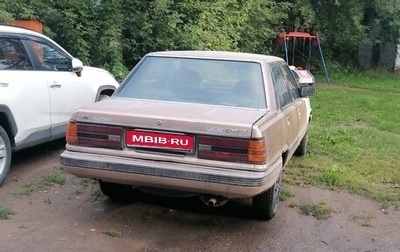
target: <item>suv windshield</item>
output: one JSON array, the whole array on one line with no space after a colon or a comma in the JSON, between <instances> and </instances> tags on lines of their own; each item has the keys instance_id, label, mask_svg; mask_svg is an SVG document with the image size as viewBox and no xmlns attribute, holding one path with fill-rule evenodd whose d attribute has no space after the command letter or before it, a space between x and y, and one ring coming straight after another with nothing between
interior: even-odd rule
<instances>
[{"instance_id":1,"label":"suv windshield","mask_svg":"<svg viewBox=\"0 0 400 252\"><path fill-rule=\"evenodd\" d=\"M261 109L266 109L266 104L261 66L259 63L252 62L206 59L178 58L149 56L143 59L124 82L116 93L116 97L180 102L204 104L231 106Z\"/></svg>"}]
</instances>

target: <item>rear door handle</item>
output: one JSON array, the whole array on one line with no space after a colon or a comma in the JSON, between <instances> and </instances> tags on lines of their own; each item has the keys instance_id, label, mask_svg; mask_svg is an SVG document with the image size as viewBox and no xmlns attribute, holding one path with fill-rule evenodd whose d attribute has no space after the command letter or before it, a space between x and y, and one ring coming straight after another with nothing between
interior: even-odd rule
<instances>
[{"instance_id":1,"label":"rear door handle","mask_svg":"<svg viewBox=\"0 0 400 252\"><path fill-rule=\"evenodd\" d=\"M0 87L8 87L9 85L9 84L4 82L0 82Z\"/></svg>"},{"instance_id":2,"label":"rear door handle","mask_svg":"<svg viewBox=\"0 0 400 252\"><path fill-rule=\"evenodd\" d=\"M52 86L51 84L50 87L51 88L57 88L57 89L62 87L62 85L57 83L58 82L53 82Z\"/></svg>"}]
</instances>

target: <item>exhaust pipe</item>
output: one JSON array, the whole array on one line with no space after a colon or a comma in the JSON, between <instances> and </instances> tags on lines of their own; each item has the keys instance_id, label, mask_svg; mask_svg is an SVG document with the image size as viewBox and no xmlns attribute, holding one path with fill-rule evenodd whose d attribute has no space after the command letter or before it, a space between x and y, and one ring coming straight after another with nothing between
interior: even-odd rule
<instances>
[{"instance_id":1,"label":"exhaust pipe","mask_svg":"<svg viewBox=\"0 0 400 252\"><path fill-rule=\"evenodd\" d=\"M210 207L219 207L224 205L228 202L228 198L227 197L212 195L200 195L199 197L202 202L206 205Z\"/></svg>"},{"instance_id":2,"label":"exhaust pipe","mask_svg":"<svg viewBox=\"0 0 400 252\"><path fill-rule=\"evenodd\" d=\"M214 207L216 205L217 201L217 199L215 198L210 198L207 205L211 207Z\"/></svg>"}]
</instances>

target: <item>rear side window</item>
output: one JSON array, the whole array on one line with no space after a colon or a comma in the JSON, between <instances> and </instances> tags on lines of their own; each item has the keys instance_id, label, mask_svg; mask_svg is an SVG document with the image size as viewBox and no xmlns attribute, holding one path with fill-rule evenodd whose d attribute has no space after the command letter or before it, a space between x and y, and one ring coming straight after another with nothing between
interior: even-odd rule
<instances>
[{"instance_id":1,"label":"rear side window","mask_svg":"<svg viewBox=\"0 0 400 252\"><path fill-rule=\"evenodd\" d=\"M299 89L297 85L297 83L291 71L287 65L284 65L282 66L283 72L287 80L291 96L292 96L293 100L294 100L300 97L299 93Z\"/></svg>"},{"instance_id":2,"label":"rear side window","mask_svg":"<svg viewBox=\"0 0 400 252\"><path fill-rule=\"evenodd\" d=\"M292 102L292 98L289 90L287 84L287 80L285 76L284 76L280 66L279 65L276 65L272 66L272 71L274 82L274 86L278 97L280 109L285 107Z\"/></svg>"},{"instance_id":3,"label":"rear side window","mask_svg":"<svg viewBox=\"0 0 400 252\"><path fill-rule=\"evenodd\" d=\"M19 39L9 38L0 38L0 70L29 70L33 69L32 64L28 55L22 43Z\"/></svg>"}]
</instances>

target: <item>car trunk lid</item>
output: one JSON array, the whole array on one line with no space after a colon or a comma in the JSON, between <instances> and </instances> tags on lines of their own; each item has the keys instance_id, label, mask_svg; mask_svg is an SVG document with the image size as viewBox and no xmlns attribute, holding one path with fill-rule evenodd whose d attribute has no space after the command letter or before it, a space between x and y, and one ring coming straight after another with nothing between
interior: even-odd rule
<instances>
[{"instance_id":1,"label":"car trunk lid","mask_svg":"<svg viewBox=\"0 0 400 252\"><path fill-rule=\"evenodd\" d=\"M164 131L181 133L214 135L241 138L251 138L253 124L266 113L266 110L261 110L222 106L203 105L186 103L168 102L141 100L123 99L108 99L81 109L76 112L76 121L81 122L123 126L130 129Z\"/></svg>"}]
</instances>

